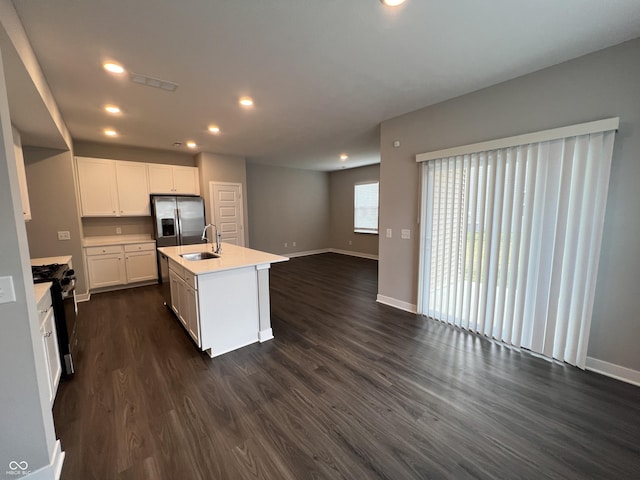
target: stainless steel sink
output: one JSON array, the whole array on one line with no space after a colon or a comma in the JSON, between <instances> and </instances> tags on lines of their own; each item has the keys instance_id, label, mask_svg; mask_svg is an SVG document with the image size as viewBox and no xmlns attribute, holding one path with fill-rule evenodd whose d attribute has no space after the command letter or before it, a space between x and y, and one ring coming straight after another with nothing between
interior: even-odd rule
<instances>
[{"instance_id":1,"label":"stainless steel sink","mask_svg":"<svg viewBox=\"0 0 640 480\"><path fill-rule=\"evenodd\" d=\"M180 256L186 260L193 261L220 258L220 255L211 252L203 251L205 252L200 252L180 254Z\"/></svg>"}]
</instances>

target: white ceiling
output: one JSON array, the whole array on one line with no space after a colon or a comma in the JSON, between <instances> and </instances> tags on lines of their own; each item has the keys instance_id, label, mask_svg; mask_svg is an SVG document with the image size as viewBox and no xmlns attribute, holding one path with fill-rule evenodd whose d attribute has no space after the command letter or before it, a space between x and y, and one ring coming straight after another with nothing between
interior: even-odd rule
<instances>
[{"instance_id":1,"label":"white ceiling","mask_svg":"<svg viewBox=\"0 0 640 480\"><path fill-rule=\"evenodd\" d=\"M196 140L201 151L247 156L249 161L320 170L330 170L379 162L379 124L383 120L640 36L640 0L408 0L404 6L391 9L374 0L227 0L13 0L64 119L74 139L171 150L175 141ZM100 65L107 60L118 60L127 70L179 84L174 94L107 75ZM117 118L106 116L101 107L106 103L119 104L125 113ZM257 104L251 111L242 110L236 102L240 95L251 95ZM101 130L112 126L122 134L115 140L106 139ZM206 127L213 122L223 130L219 137L209 134ZM344 164L337 158L342 151L351 156Z\"/></svg>"}]
</instances>

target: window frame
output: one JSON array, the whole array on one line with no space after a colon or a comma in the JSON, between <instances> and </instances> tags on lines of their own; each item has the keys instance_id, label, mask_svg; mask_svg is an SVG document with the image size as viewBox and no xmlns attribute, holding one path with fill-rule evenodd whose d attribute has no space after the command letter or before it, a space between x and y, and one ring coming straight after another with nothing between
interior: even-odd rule
<instances>
[{"instance_id":1,"label":"window frame","mask_svg":"<svg viewBox=\"0 0 640 480\"><path fill-rule=\"evenodd\" d=\"M353 203L353 229L354 233L363 234L368 234L379 235L379 217L380 201L379 194L380 184L379 180L371 180L369 181L355 182L353 189L354 198ZM356 222L359 220L357 212L366 207L358 206L358 187L368 186L371 185L376 185L377 189L376 220L376 229L360 225Z\"/></svg>"}]
</instances>

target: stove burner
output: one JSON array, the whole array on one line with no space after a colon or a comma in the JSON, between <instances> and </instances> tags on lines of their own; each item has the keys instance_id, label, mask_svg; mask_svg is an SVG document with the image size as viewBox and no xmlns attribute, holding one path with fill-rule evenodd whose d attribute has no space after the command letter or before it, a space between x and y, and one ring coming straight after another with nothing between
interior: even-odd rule
<instances>
[{"instance_id":1,"label":"stove burner","mask_svg":"<svg viewBox=\"0 0 640 480\"><path fill-rule=\"evenodd\" d=\"M57 277L58 270L63 266L56 263L52 263L51 265L37 265L31 267L31 272L33 275L33 279L34 283L50 282L52 279Z\"/></svg>"}]
</instances>

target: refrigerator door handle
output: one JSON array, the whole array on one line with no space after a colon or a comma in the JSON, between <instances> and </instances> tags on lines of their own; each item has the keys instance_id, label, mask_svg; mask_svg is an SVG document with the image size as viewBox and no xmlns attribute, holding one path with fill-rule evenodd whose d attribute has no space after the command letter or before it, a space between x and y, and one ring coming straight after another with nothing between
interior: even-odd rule
<instances>
[{"instance_id":1,"label":"refrigerator door handle","mask_svg":"<svg viewBox=\"0 0 640 480\"><path fill-rule=\"evenodd\" d=\"M177 227L177 235L178 245L182 245L183 243L182 226L180 213L180 209L176 207L175 212L175 216Z\"/></svg>"}]
</instances>

